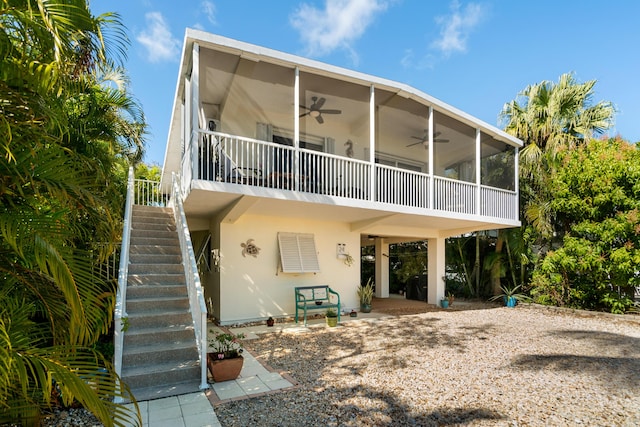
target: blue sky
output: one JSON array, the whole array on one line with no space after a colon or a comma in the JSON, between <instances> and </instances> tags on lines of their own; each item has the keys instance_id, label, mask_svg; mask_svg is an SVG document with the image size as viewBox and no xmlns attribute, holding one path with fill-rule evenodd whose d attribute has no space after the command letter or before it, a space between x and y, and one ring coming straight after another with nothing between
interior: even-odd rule
<instances>
[{"instance_id":1,"label":"blue sky","mask_svg":"<svg viewBox=\"0 0 640 427\"><path fill-rule=\"evenodd\" d=\"M126 65L131 81L131 91L142 105L150 127L145 162L162 165L185 28L190 27L408 84L493 125L498 125L498 112L527 85L546 80L557 81L561 74L572 71L578 81L597 80L593 102L604 100L613 102L617 109L615 127L609 132L634 142L640 141L640 3L634 0L593 0L480 0L476 1L448 0L252 0L93 0L90 5L94 15L109 11L120 13L131 42Z\"/></svg>"}]
</instances>

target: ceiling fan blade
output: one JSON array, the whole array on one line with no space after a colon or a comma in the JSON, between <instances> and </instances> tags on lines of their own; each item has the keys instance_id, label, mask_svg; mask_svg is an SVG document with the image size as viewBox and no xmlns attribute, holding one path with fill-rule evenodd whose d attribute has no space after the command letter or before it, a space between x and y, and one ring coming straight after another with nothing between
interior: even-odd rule
<instances>
[{"instance_id":1,"label":"ceiling fan blade","mask_svg":"<svg viewBox=\"0 0 640 427\"><path fill-rule=\"evenodd\" d=\"M323 124L324 122L324 121L321 115L318 115L316 118L316 119L319 124Z\"/></svg>"},{"instance_id":2,"label":"ceiling fan blade","mask_svg":"<svg viewBox=\"0 0 640 427\"><path fill-rule=\"evenodd\" d=\"M325 114L341 114L342 112L341 110L333 109L326 109L322 110L319 110L320 113Z\"/></svg>"},{"instance_id":3,"label":"ceiling fan blade","mask_svg":"<svg viewBox=\"0 0 640 427\"><path fill-rule=\"evenodd\" d=\"M434 142L439 143L447 143L451 140L447 139L434 139Z\"/></svg>"},{"instance_id":4,"label":"ceiling fan blade","mask_svg":"<svg viewBox=\"0 0 640 427\"><path fill-rule=\"evenodd\" d=\"M307 112L302 114L298 117L301 118L310 114L310 112Z\"/></svg>"},{"instance_id":5,"label":"ceiling fan blade","mask_svg":"<svg viewBox=\"0 0 640 427\"><path fill-rule=\"evenodd\" d=\"M315 101L313 107L313 108L318 109L322 108L322 107L325 103L326 102L326 98L322 97Z\"/></svg>"},{"instance_id":6,"label":"ceiling fan blade","mask_svg":"<svg viewBox=\"0 0 640 427\"><path fill-rule=\"evenodd\" d=\"M310 110L310 108L303 105L301 105L298 107L308 110Z\"/></svg>"},{"instance_id":7,"label":"ceiling fan blade","mask_svg":"<svg viewBox=\"0 0 640 427\"><path fill-rule=\"evenodd\" d=\"M413 144L409 144L405 147L410 147L423 143L422 141L418 141L420 142L411 143Z\"/></svg>"}]
</instances>

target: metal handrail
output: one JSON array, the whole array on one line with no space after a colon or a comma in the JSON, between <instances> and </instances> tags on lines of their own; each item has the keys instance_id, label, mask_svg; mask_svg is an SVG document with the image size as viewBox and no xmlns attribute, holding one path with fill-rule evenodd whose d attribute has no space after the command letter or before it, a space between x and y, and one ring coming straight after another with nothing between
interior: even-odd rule
<instances>
[{"instance_id":1,"label":"metal handrail","mask_svg":"<svg viewBox=\"0 0 640 427\"><path fill-rule=\"evenodd\" d=\"M198 271L195 253L193 247L183 207L179 180L174 173L172 176L171 202L174 208L173 210L179 237L187 285L191 311L195 332L201 368L201 383L200 388L205 389L209 388L207 381L207 350L208 346L207 337L207 310L204 295Z\"/></svg>"},{"instance_id":2,"label":"metal handrail","mask_svg":"<svg viewBox=\"0 0 640 427\"><path fill-rule=\"evenodd\" d=\"M122 363L124 332L123 329L127 317L126 308L126 296L128 272L132 209L134 194L134 174L133 169L131 166L128 173L127 190L124 219L123 232L120 255L120 261L118 279L118 285L114 316L114 368L116 373L120 378L122 371ZM123 399L116 395L116 403L122 403Z\"/></svg>"}]
</instances>

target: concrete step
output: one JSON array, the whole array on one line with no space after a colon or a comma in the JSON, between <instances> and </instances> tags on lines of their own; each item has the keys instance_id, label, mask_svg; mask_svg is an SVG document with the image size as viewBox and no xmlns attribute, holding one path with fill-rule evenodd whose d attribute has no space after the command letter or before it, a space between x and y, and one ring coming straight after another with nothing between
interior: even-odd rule
<instances>
[{"instance_id":1,"label":"concrete step","mask_svg":"<svg viewBox=\"0 0 640 427\"><path fill-rule=\"evenodd\" d=\"M166 215L173 216L173 212L172 208L166 207L161 207L142 205L133 205L133 213L140 215Z\"/></svg>"},{"instance_id":2,"label":"concrete step","mask_svg":"<svg viewBox=\"0 0 640 427\"><path fill-rule=\"evenodd\" d=\"M131 242L134 244L141 244L137 242L137 238L148 239L146 238L158 239L177 240L179 243L177 232L175 231L161 230L157 230L151 231L147 229L139 229L131 228ZM150 244L157 244L150 240ZM146 242L143 244L147 244Z\"/></svg>"},{"instance_id":3,"label":"concrete step","mask_svg":"<svg viewBox=\"0 0 640 427\"><path fill-rule=\"evenodd\" d=\"M171 297L188 297L188 292L185 284L156 284L154 285L129 285L127 291L127 300L139 298L158 297L158 296Z\"/></svg>"},{"instance_id":4,"label":"concrete step","mask_svg":"<svg viewBox=\"0 0 640 427\"><path fill-rule=\"evenodd\" d=\"M138 273L128 275L128 286L164 286L179 285L186 286L185 277L184 273L159 274L151 273Z\"/></svg>"},{"instance_id":5,"label":"concrete step","mask_svg":"<svg viewBox=\"0 0 640 427\"><path fill-rule=\"evenodd\" d=\"M133 235L133 229L130 244L132 246L142 246L165 247L170 247L175 246L180 247L179 239L176 233L173 233L173 236L164 238L161 237L151 236L146 233L139 232L137 236Z\"/></svg>"},{"instance_id":6,"label":"concrete step","mask_svg":"<svg viewBox=\"0 0 640 427\"><path fill-rule=\"evenodd\" d=\"M124 340L125 346L140 346L153 344L159 342L174 344L188 341L195 342L195 333L192 325L181 328L156 328L158 327L141 328L133 330L130 327L124 335Z\"/></svg>"},{"instance_id":7,"label":"concrete step","mask_svg":"<svg viewBox=\"0 0 640 427\"><path fill-rule=\"evenodd\" d=\"M200 366L197 358L186 362L171 362L160 364L149 364L133 368L131 367L123 367L121 378L133 389L155 387L165 387L174 383L194 382L199 383L200 375ZM134 396L138 397L134 391Z\"/></svg>"},{"instance_id":8,"label":"concrete step","mask_svg":"<svg viewBox=\"0 0 640 427\"><path fill-rule=\"evenodd\" d=\"M129 329L134 330L155 327L171 329L176 329L188 327L191 327L193 322L191 314L189 312L179 311L161 311L138 313L131 313L127 309Z\"/></svg>"},{"instance_id":9,"label":"concrete step","mask_svg":"<svg viewBox=\"0 0 640 427\"><path fill-rule=\"evenodd\" d=\"M129 273L133 275L140 275L149 273L154 274L173 274L184 273L184 268L182 264L150 264L140 263L132 264L130 263L128 267Z\"/></svg>"},{"instance_id":10,"label":"concrete step","mask_svg":"<svg viewBox=\"0 0 640 427\"><path fill-rule=\"evenodd\" d=\"M182 261L182 256L179 254L163 254L159 253L151 254L130 253L129 258L129 262L132 264L177 264L181 265Z\"/></svg>"},{"instance_id":11,"label":"concrete step","mask_svg":"<svg viewBox=\"0 0 640 427\"><path fill-rule=\"evenodd\" d=\"M132 230L147 230L155 232L158 231L164 231L175 232L176 228L173 223L161 218L136 218L136 220L132 222Z\"/></svg>"},{"instance_id":12,"label":"concrete step","mask_svg":"<svg viewBox=\"0 0 640 427\"><path fill-rule=\"evenodd\" d=\"M181 251L179 244L174 244L170 245L130 245L130 257L134 254L151 254L180 255ZM180 242L176 241L178 243Z\"/></svg>"},{"instance_id":13,"label":"concrete step","mask_svg":"<svg viewBox=\"0 0 640 427\"><path fill-rule=\"evenodd\" d=\"M137 295L132 296L128 294L127 295L126 309L128 313L140 313L151 312L160 310L165 311L177 311L181 310L185 311L189 311L189 301L187 297L178 298L174 296L145 296L141 297Z\"/></svg>"},{"instance_id":14,"label":"concrete step","mask_svg":"<svg viewBox=\"0 0 640 427\"><path fill-rule=\"evenodd\" d=\"M177 362L181 362L185 363L189 361L198 359L197 347L195 345L195 338L189 342L165 343L164 342L145 345L128 346L124 349L122 362L124 366L134 369L140 366L144 366Z\"/></svg>"}]
</instances>

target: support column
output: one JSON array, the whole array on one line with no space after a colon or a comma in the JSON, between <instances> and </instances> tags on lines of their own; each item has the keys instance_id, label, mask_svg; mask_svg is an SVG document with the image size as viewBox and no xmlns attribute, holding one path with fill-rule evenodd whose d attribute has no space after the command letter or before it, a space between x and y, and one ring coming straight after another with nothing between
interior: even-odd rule
<instances>
[{"instance_id":1,"label":"support column","mask_svg":"<svg viewBox=\"0 0 640 427\"><path fill-rule=\"evenodd\" d=\"M389 298L389 244L385 242L383 238L375 238L375 258L376 262L375 273L375 296L378 298Z\"/></svg>"},{"instance_id":2,"label":"support column","mask_svg":"<svg viewBox=\"0 0 640 427\"><path fill-rule=\"evenodd\" d=\"M199 89L200 85L199 80L199 73L200 69L199 60L199 47L198 43L194 43L192 49L192 57L191 84L189 96L191 97L191 108L189 112L190 116L190 139L191 159L192 163L191 168L191 180L198 176L198 167L199 155L198 150L199 128L199 114L200 110ZM189 183L189 189L191 184Z\"/></svg>"},{"instance_id":3,"label":"support column","mask_svg":"<svg viewBox=\"0 0 640 427\"><path fill-rule=\"evenodd\" d=\"M428 246L428 294L427 303L438 305L440 300L445 296L445 283L444 279L445 273L445 238L433 238L427 240Z\"/></svg>"}]
</instances>

